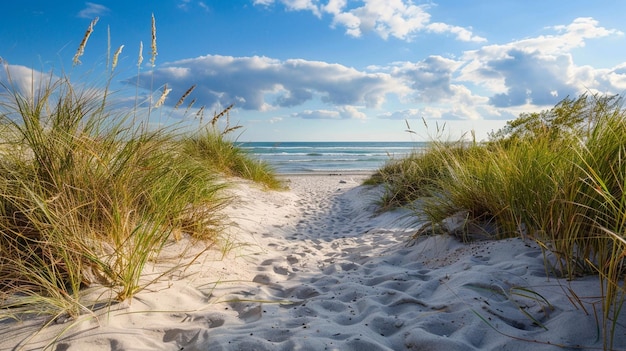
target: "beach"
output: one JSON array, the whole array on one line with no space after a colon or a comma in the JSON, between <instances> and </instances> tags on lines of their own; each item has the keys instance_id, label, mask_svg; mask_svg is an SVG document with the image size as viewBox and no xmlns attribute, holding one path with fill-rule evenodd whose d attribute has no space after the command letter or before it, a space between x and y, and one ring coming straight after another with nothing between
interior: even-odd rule
<instances>
[{"instance_id":1,"label":"beach","mask_svg":"<svg viewBox=\"0 0 626 351\"><path fill-rule=\"evenodd\" d=\"M130 300L97 309L76 320L33 318L0 323L0 350L144 350L524 350L603 349L601 290L596 276L581 277L572 281L556 277L544 264L554 259L532 240L520 238L464 243L448 235L424 236L414 241L408 239L423 225L407 209L379 212L376 202L383 188L360 185L368 176L366 171L283 175L290 190L269 192L248 181L230 179L233 200L224 212L230 224L223 235L223 247L190 244L186 237L164 248L162 256L144 270L145 281L158 280ZM626 318L622 312L615 329L613 349L626 349ZM101 297L104 290L93 287L88 296Z\"/></svg>"}]
</instances>

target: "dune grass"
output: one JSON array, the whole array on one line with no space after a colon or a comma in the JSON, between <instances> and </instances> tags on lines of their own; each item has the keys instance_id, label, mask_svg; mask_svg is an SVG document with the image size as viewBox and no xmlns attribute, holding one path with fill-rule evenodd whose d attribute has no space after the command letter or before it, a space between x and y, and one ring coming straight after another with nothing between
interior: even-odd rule
<instances>
[{"instance_id":1,"label":"dune grass","mask_svg":"<svg viewBox=\"0 0 626 351\"><path fill-rule=\"evenodd\" d=\"M251 180L264 186L269 189L282 189L284 186L280 180L276 177L276 174L269 164L253 158L241 148L237 146L236 139L230 139L230 135L241 127L238 125L231 127L228 117L228 114L233 105L231 105L219 114L215 115L209 124L203 127L197 132L186 137L183 142L184 153L190 155L194 158L208 167L227 176L233 176ZM227 121L224 127L220 130L217 125L218 118L225 116L227 117Z\"/></svg>"},{"instance_id":2,"label":"dune grass","mask_svg":"<svg viewBox=\"0 0 626 351\"><path fill-rule=\"evenodd\" d=\"M428 149L401 160L397 160L380 169L368 182L376 184L384 184L386 191L381 203L384 207L408 206L420 199L418 216L427 218L432 223L438 223L460 211L467 214L467 228L471 224L492 224L491 229L494 239L519 236L533 239L557 257L556 262L547 262L549 271L571 279L584 274L598 274L603 291L602 306L602 327L605 344L610 350L616 326L613 322L622 311L626 294L624 279L626 275L626 131L626 112L621 106L621 99L616 96L583 95L575 99L566 98L549 111L521 115L518 119L509 122L505 128L493 134L487 143L433 141Z\"/></svg>"},{"instance_id":3,"label":"dune grass","mask_svg":"<svg viewBox=\"0 0 626 351\"><path fill-rule=\"evenodd\" d=\"M224 174L250 178L274 188L278 183L270 168L244 154L227 135L233 128L217 130L218 119L229 111L217 114L209 126L200 125L199 132L191 133L179 126L148 128L146 120L158 107L160 100L146 108L138 105L126 111L111 107L110 77L104 87L77 88L68 75L59 77L51 74L26 89L11 80L9 69L5 66L9 80L0 84L0 320L34 314L49 316L51 321L63 315L71 319L88 312L99 301L85 301L86 287L96 286L108 289L111 293L102 295L105 304L110 296L119 301L130 299L149 284L141 279L144 269L149 262L156 260L165 244L184 236L219 246L223 220L220 211L229 201L221 191L228 183L223 181ZM77 65L97 21L93 20L73 60ZM155 25L153 17L152 65L156 56ZM114 55L108 74L113 74L121 46ZM180 103L192 92L190 88L181 98Z\"/></svg>"}]
</instances>

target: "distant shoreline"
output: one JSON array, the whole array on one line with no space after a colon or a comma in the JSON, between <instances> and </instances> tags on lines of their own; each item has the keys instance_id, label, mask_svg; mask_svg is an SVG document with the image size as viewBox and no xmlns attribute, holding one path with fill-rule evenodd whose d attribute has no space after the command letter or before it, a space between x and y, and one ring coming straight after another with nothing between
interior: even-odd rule
<instances>
[{"instance_id":1,"label":"distant shoreline","mask_svg":"<svg viewBox=\"0 0 626 351\"><path fill-rule=\"evenodd\" d=\"M331 176L338 176L336 177L345 176L369 176L374 174L377 170L349 170L345 171L317 171L295 172L277 173L277 176L282 178L295 177L324 176L326 177Z\"/></svg>"},{"instance_id":2,"label":"distant shoreline","mask_svg":"<svg viewBox=\"0 0 626 351\"><path fill-rule=\"evenodd\" d=\"M268 163L280 174L304 174L321 172L326 174L362 173L374 172L391 160L402 158L418 150L425 148L427 144L416 142L288 142L277 143L271 142L242 143L238 144L246 152L263 161Z\"/></svg>"}]
</instances>

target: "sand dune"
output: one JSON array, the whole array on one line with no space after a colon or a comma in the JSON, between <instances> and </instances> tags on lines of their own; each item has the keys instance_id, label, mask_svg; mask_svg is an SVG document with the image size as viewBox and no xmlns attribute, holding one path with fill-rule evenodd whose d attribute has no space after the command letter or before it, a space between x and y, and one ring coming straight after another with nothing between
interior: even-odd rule
<instances>
[{"instance_id":1,"label":"sand dune","mask_svg":"<svg viewBox=\"0 0 626 351\"><path fill-rule=\"evenodd\" d=\"M377 214L373 203L381 189L358 186L364 175L289 176L291 190L286 192L265 192L243 181L231 190L239 197L226 211L237 226L228 232L231 248L224 259L218 250L203 251L187 269L174 270L130 301L100 310L80 323L57 323L31 338L42 322L36 319L0 325L0 350L39 349L49 344L52 350L499 350L602 349L602 340L596 319L601 312L600 293L597 277L587 277L574 281L555 278L546 273L544 260L548 259L532 241L513 239L463 244L448 236L424 237L407 247L407 238L419 225L405 210ZM172 257L157 263L146 271L146 280L169 268L185 242L166 248L164 255ZM622 316L616 329L615 349L626 349L626 317ZM56 341L52 338L69 326L73 326ZM194 252L187 252L187 257L194 257Z\"/></svg>"}]
</instances>

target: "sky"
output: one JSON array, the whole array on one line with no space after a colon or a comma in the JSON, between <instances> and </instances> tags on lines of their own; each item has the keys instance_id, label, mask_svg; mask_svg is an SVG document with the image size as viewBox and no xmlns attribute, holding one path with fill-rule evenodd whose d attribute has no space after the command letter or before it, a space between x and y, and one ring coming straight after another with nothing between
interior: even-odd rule
<instances>
[{"instance_id":1,"label":"sky","mask_svg":"<svg viewBox=\"0 0 626 351\"><path fill-rule=\"evenodd\" d=\"M546 110L565 98L585 93L622 94L626 91L626 1L589 0L477 0L469 1L447 0L176 0L144 1L112 0L77 1L22 0L2 3L0 13L0 56L5 69L0 71L0 81L10 80L23 87L40 74L69 77L73 83L100 86L109 83L120 106L138 100L154 104L164 89L171 89L162 107L151 109L152 123L185 122L195 127L198 110L203 107L209 117L232 103L231 123L244 126L239 141L408 141L435 138L456 139L473 135L480 141L522 113ZM72 61L88 27L98 17L78 65ZM155 19L157 54L152 65L152 15ZM123 45L114 73L110 73L113 54ZM181 107L173 109L181 96L195 86ZM406 133L407 123L415 133Z\"/></svg>"}]
</instances>

